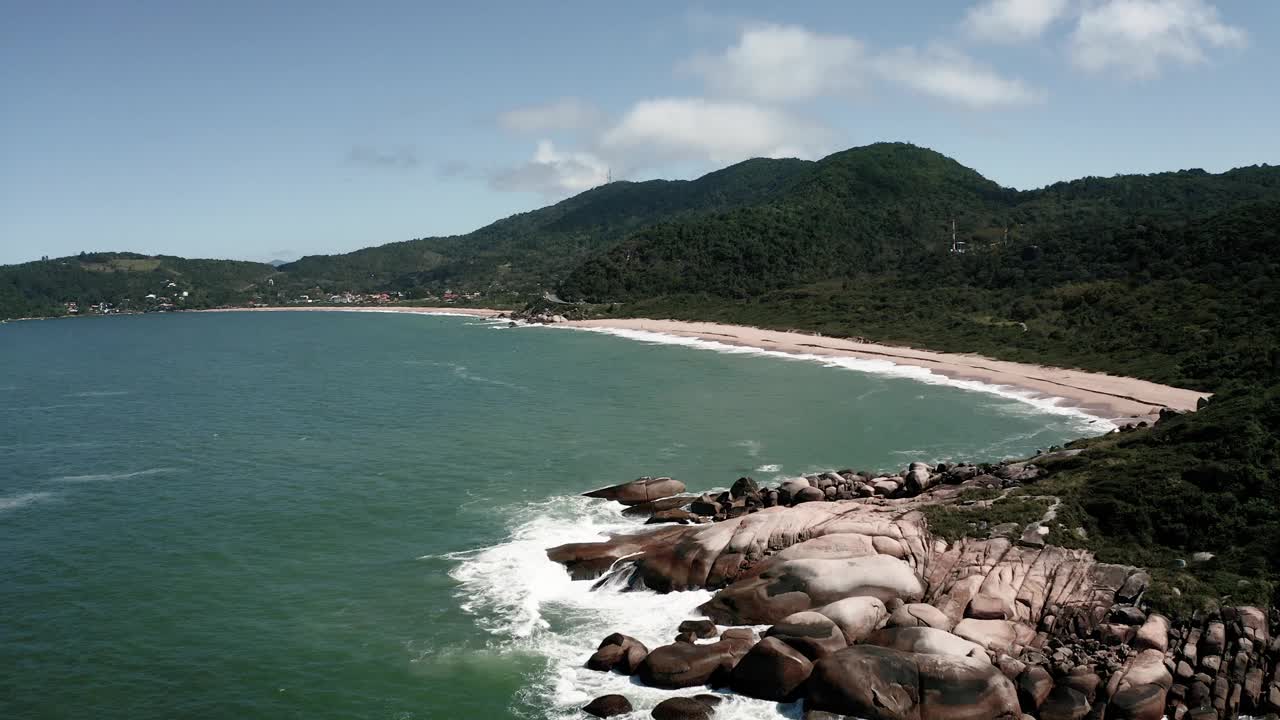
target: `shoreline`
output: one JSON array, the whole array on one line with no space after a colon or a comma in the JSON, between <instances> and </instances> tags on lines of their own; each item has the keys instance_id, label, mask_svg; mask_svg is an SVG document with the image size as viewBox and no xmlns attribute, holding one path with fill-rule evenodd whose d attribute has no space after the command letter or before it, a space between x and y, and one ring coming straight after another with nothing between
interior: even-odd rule
<instances>
[{"instance_id":1,"label":"shoreline","mask_svg":"<svg viewBox=\"0 0 1280 720\"><path fill-rule=\"evenodd\" d=\"M620 318L568 321L551 325L580 329L636 331L703 340L729 345L803 356L845 357L920 368L949 379L969 381L1028 394L1027 399L1056 399L1058 407L1072 408L1117 425L1141 421L1154 422L1163 407L1179 411L1195 411L1199 398L1208 398L1209 393L1177 388L1135 378L1031 364L997 360L980 355L936 352L901 346L876 344L790 331L780 331L716 323L656 319ZM384 312L500 318L511 311L481 308L429 307L323 307L300 307L229 308L189 312L297 311Z\"/></svg>"}]
</instances>

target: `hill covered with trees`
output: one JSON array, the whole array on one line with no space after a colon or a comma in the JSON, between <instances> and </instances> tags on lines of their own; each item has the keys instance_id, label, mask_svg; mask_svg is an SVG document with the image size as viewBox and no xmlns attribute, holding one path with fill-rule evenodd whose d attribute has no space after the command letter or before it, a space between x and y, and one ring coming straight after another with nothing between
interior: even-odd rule
<instances>
[{"instance_id":1,"label":"hill covered with trees","mask_svg":"<svg viewBox=\"0 0 1280 720\"><path fill-rule=\"evenodd\" d=\"M77 256L42 260L0 267L0 318L41 317L65 315L68 311L68 302L85 309L103 302L123 311L142 311L165 304L192 309L247 303L276 271L271 265L244 261L191 259L168 256L147 256L134 253L82 253Z\"/></svg>"}]
</instances>

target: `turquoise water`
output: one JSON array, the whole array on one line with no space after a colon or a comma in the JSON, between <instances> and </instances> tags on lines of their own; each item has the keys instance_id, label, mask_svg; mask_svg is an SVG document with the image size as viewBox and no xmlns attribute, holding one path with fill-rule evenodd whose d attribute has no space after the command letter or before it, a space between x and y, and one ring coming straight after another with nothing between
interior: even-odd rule
<instances>
[{"instance_id":1,"label":"turquoise water","mask_svg":"<svg viewBox=\"0 0 1280 720\"><path fill-rule=\"evenodd\" d=\"M831 467L894 469L916 459L990 459L1027 453L1087 432L1082 418L1050 413L1005 397L801 362L645 343L592 332L504 326L467 318L333 313L224 313L11 323L0 327L0 657L4 680L0 717L473 718L576 716L572 709L595 692L619 688L633 696L642 717L661 695L576 669L602 635L616 628L659 642L700 598L590 591L544 559L545 546L628 526L609 504L574 497L583 490L648 474L676 475L696 490L726 486L743 473L761 479ZM720 717L768 717L779 708L734 700Z\"/></svg>"}]
</instances>

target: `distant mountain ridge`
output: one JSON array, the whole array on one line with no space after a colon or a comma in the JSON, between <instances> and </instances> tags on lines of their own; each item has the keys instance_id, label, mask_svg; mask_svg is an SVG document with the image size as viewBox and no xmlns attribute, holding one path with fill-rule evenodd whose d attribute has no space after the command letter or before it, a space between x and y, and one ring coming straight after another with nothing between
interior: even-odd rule
<instances>
[{"instance_id":1,"label":"distant mountain ridge","mask_svg":"<svg viewBox=\"0 0 1280 720\"><path fill-rule=\"evenodd\" d=\"M1228 378L1269 373L1272 332L1280 333L1273 283L1280 272L1275 237L1280 202L1280 167L1261 165L1214 174L1198 170L1073 180L1030 191L1009 190L936 151L902 143L880 143L838 152L818 161L753 159L689 180L608 183L541 209L508 217L465 235L412 240L273 265L104 253L0 267L0 317L54 315L100 303L146 310L145 295L161 297L171 281L188 289L179 307L320 300L345 292L397 291L408 299L477 292L484 303L518 305L547 291L579 304L577 314L655 314L789 327L1130 374L1210 390Z\"/></svg>"}]
</instances>

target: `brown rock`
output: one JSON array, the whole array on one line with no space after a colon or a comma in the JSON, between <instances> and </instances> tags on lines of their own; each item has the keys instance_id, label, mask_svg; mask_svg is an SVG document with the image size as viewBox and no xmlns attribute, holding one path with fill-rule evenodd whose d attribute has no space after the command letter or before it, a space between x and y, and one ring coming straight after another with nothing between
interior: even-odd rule
<instances>
[{"instance_id":1,"label":"brown rock","mask_svg":"<svg viewBox=\"0 0 1280 720\"><path fill-rule=\"evenodd\" d=\"M645 517L650 516L659 511L686 507L690 503L697 498L691 495L680 495L659 499L627 507L622 510L622 515L630 517Z\"/></svg>"},{"instance_id":2,"label":"brown rock","mask_svg":"<svg viewBox=\"0 0 1280 720\"><path fill-rule=\"evenodd\" d=\"M663 700L651 711L651 717L655 720L705 720L711 717L714 712L714 707L694 698L680 697Z\"/></svg>"},{"instance_id":3,"label":"brown rock","mask_svg":"<svg viewBox=\"0 0 1280 720\"><path fill-rule=\"evenodd\" d=\"M1169 645L1169 636L1170 624L1168 618L1158 614L1151 614L1138 631L1132 645L1135 650L1155 649L1162 653L1167 652Z\"/></svg>"},{"instance_id":4,"label":"brown rock","mask_svg":"<svg viewBox=\"0 0 1280 720\"><path fill-rule=\"evenodd\" d=\"M821 711L874 720L1020 720L1021 714L1014 685L990 663L968 658L907 653L890 649L863 645L848 648L816 662L806 688L805 712Z\"/></svg>"},{"instance_id":5,"label":"brown rock","mask_svg":"<svg viewBox=\"0 0 1280 720\"><path fill-rule=\"evenodd\" d=\"M810 660L815 661L845 648L847 644L844 634L831 618L812 611L805 611L788 616L770 628L766 633L766 637L775 637L795 649Z\"/></svg>"},{"instance_id":6,"label":"brown rock","mask_svg":"<svg viewBox=\"0 0 1280 720\"><path fill-rule=\"evenodd\" d=\"M1216 621L1210 623L1201 638L1198 649L1199 654L1202 658L1206 656L1221 656L1225 649L1225 626L1222 622Z\"/></svg>"},{"instance_id":7,"label":"brown rock","mask_svg":"<svg viewBox=\"0 0 1280 720\"><path fill-rule=\"evenodd\" d=\"M766 637L753 647L737 664L732 670L729 686L737 693L751 697L782 702L789 702L796 699L800 686L806 681L812 671L813 663L798 651L776 637Z\"/></svg>"},{"instance_id":8,"label":"brown rock","mask_svg":"<svg viewBox=\"0 0 1280 720\"><path fill-rule=\"evenodd\" d=\"M715 637L718 633L716 626L713 622L703 619L693 619L681 622L678 627L678 632L683 633L688 632L692 633L695 637L705 639Z\"/></svg>"},{"instance_id":9,"label":"brown rock","mask_svg":"<svg viewBox=\"0 0 1280 720\"><path fill-rule=\"evenodd\" d=\"M869 596L884 600L896 597L913 600L921 598L924 591L919 578L905 561L886 555L870 555L843 559L790 559L773 564L759 575L741 580L722 590L698 609L717 623L727 625L759 624L776 622L793 613L818 607L844 598Z\"/></svg>"},{"instance_id":10,"label":"brown rock","mask_svg":"<svg viewBox=\"0 0 1280 720\"><path fill-rule=\"evenodd\" d=\"M1113 646L1128 644L1135 635L1135 628L1128 625L1109 623L1105 623L1098 626L1098 638L1104 645Z\"/></svg>"},{"instance_id":11,"label":"brown rock","mask_svg":"<svg viewBox=\"0 0 1280 720\"><path fill-rule=\"evenodd\" d=\"M827 498L823 490L810 486L801 489L793 495L793 504L799 504L807 502L821 501Z\"/></svg>"},{"instance_id":12,"label":"brown rock","mask_svg":"<svg viewBox=\"0 0 1280 720\"><path fill-rule=\"evenodd\" d=\"M1057 685L1067 687L1080 693L1089 703L1093 703L1096 699L1098 687L1102 684L1098 674L1086 667L1082 666L1074 669L1067 675L1059 679Z\"/></svg>"},{"instance_id":13,"label":"brown rock","mask_svg":"<svg viewBox=\"0 0 1280 720\"><path fill-rule=\"evenodd\" d=\"M618 633L614 633L603 640L596 651L586 663L587 668L604 672L615 671L628 675L633 674L648 654L648 650L646 646L634 638Z\"/></svg>"},{"instance_id":14,"label":"brown rock","mask_svg":"<svg viewBox=\"0 0 1280 720\"><path fill-rule=\"evenodd\" d=\"M907 603L892 611L886 625L890 626L914 627L918 626L931 627L950 632L956 624L941 611L932 605L925 603Z\"/></svg>"},{"instance_id":15,"label":"brown rock","mask_svg":"<svg viewBox=\"0 0 1280 720\"><path fill-rule=\"evenodd\" d=\"M685 524L702 522L702 516L687 510L679 508L660 510L653 512L645 524L650 525L673 523Z\"/></svg>"},{"instance_id":16,"label":"brown rock","mask_svg":"<svg viewBox=\"0 0 1280 720\"><path fill-rule=\"evenodd\" d=\"M867 644L890 648L904 652L923 654L973 658L983 661L989 662L989 658L982 646L947 632L927 627L897 627L883 629L870 634L864 639Z\"/></svg>"},{"instance_id":17,"label":"brown rock","mask_svg":"<svg viewBox=\"0 0 1280 720\"><path fill-rule=\"evenodd\" d=\"M1243 710L1247 712L1254 712L1262 709L1264 673L1261 668L1253 668L1247 672L1243 685Z\"/></svg>"},{"instance_id":18,"label":"brown rock","mask_svg":"<svg viewBox=\"0 0 1280 720\"><path fill-rule=\"evenodd\" d=\"M616 694L610 694L595 698L581 709L589 715L601 718L607 718L632 712L633 706L626 697Z\"/></svg>"},{"instance_id":19,"label":"brown rock","mask_svg":"<svg viewBox=\"0 0 1280 720\"><path fill-rule=\"evenodd\" d=\"M889 614L884 602L879 598L871 596L859 596L842 599L817 608L816 612L832 620L841 630L847 643L851 645L862 641L865 637L885 624Z\"/></svg>"},{"instance_id":20,"label":"brown rock","mask_svg":"<svg viewBox=\"0 0 1280 720\"><path fill-rule=\"evenodd\" d=\"M1040 707L1038 713L1040 720L1081 720L1087 716L1092 709L1091 704L1083 694L1072 688L1062 685L1056 685Z\"/></svg>"},{"instance_id":21,"label":"brown rock","mask_svg":"<svg viewBox=\"0 0 1280 720\"><path fill-rule=\"evenodd\" d=\"M1018 697L1022 710L1028 713L1036 713L1054 688L1054 680L1045 669L1039 666L1030 666L1017 679L1016 684Z\"/></svg>"},{"instance_id":22,"label":"brown rock","mask_svg":"<svg viewBox=\"0 0 1280 720\"><path fill-rule=\"evenodd\" d=\"M587 492L583 496L617 501L625 505L637 505L679 494L686 490L686 486L681 482L668 477L654 478L650 477L643 477L632 481Z\"/></svg>"},{"instance_id":23,"label":"brown rock","mask_svg":"<svg viewBox=\"0 0 1280 720\"><path fill-rule=\"evenodd\" d=\"M675 689L710 684L718 687L726 682L732 669L750 648L750 641L727 639L723 636L719 642L708 644L674 643L654 649L645 658L635 673L641 683L653 687Z\"/></svg>"}]
</instances>

